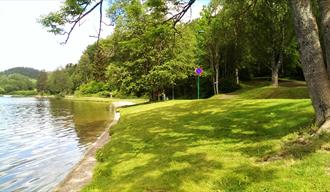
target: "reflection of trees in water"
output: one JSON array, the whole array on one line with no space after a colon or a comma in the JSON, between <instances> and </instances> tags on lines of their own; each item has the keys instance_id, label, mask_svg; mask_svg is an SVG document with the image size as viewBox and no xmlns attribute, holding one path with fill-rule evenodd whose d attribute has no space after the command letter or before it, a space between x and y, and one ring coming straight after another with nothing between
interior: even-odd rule
<instances>
[{"instance_id":1,"label":"reflection of trees in water","mask_svg":"<svg viewBox=\"0 0 330 192\"><path fill-rule=\"evenodd\" d=\"M35 106L36 114L40 115L39 116L39 120L40 119L48 118L49 112L49 104L48 99L42 98L36 98L36 108Z\"/></svg>"},{"instance_id":2,"label":"reflection of trees in water","mask_svg":"<svg viewBox=\"0 0 330 192\"><path fill-rule=\"evenodd\" d=\"M53 116L57 119L61 119L69 117L68 122L73 122L73 126L81 144L84 145L91 142L94 142L97 137L104 131L105 127L110 120L112 114L109 107L109 104L97 102L75 101L66 100L58 99L49 99L50 107L50 111ZM73 128L69 125L62 128Z\"/></svg>"}]
</instances>

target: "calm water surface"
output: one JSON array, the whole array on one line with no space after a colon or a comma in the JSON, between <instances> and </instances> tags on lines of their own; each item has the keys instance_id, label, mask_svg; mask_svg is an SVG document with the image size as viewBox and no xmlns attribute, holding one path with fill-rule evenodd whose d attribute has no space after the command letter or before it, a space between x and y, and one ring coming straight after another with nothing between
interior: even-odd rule
<instances>
[{"instance_id":1,"label":"calm water surface","mask_svg":"<svg viewBox=\"0 0 330 192\"><path fill-rule=\"evenodd\" d=\"M10 98L0 97L0 191L51 191L66 175L70 170L81 158L88 147L104 130L106 125L111 119L108 104L102 103L84 102L50 99L24 98Z\"/></svg>"}]
</instances>

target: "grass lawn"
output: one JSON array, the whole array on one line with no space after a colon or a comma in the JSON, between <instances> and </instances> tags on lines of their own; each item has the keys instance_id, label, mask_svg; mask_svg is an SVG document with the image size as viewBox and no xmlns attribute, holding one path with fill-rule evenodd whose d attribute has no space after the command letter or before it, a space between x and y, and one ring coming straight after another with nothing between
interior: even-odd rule
<instances>
[{"instance_id":1,"label":"grass lawn","mask_svg":"<svg viewBox=\"0 0 330 192\"><path fill-rule=\"evenodd\" d=\"M94 97L80 96L66 96L65 99L71 100L82 101L86 101L101 102L105 102L110 103L120 101L125 101L132 102L138 104L144 103L148 101L145 99L127 99L111 98Z\"/></svg>"},{"instance_id":2,"label":"grass lawn","mask_svg":"<svg viewBox=\"0 0 330 192\"><path fill-rule=\"evenodd\" d=\"M262 99L254 97L254 93L262 92L267 95L264 87L250 88L240 91L238 96L226 99L216 96L211 99L188 101L172 101L135 106L121 109L121 120L111 131L112 136L111 140L97 155L99 162L95 170L92 182L85 187L83 191L112 191L116 192L133 191L161 192L170 191L204 192L213 191L330 191L330 149L329 136L325 135L318 139L308 137L308 131L313 119L313 112L310 99L279 99ZM283 95L297 94L292 89L303 88L291 87L290 92Z\"/></svg>"}]
</instances>

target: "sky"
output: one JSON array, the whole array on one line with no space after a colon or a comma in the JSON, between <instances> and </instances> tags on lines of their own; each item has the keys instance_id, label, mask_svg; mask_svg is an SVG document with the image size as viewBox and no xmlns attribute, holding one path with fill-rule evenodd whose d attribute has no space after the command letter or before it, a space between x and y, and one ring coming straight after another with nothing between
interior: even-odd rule
<instances>
[{"instance_id":1,"label":"sky","mask_svg":"<svg viewBox=\"0 0 330 192\"><path fill-rule=\"evenodd\" d=\"M65 36L56 36L50 33L37 22L41 15L45 15L49 12L59 10L62 0L0 0L0 71L15 67L30 67L41 70L51 71L64 66L69 63L77 63L82 53L88 45L96 41L92 36L97 35L98 25L98 17L97 13L91 15L83 21L81 26L74 30L67 44L63 45L59 44L65 40ZM203 6L207 4L210 0L196 0L196 2L185 17L185 20L197 18ZM114 27L103 26L102 37L110 35Z\"/></svg>"}]
</instances>

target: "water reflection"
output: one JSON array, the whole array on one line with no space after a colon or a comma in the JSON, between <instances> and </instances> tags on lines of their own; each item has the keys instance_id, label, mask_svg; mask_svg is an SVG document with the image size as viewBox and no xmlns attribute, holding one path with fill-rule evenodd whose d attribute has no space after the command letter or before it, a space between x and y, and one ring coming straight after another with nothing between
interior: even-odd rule
<instances>
[{"instance_id":1,"label":"water reflection","mask_svg":"<svg viewBox=\"0 0 330 192\"><path fill-rule=\"evenodd\" d=\"M106 104L102 103L82 102L76 102L64 100L25 98L6 98L0 97L0 191L50 191L57 183L63 179L68 172L80 159L90 143L94 142L95 140L103 131L110 118L110 112Z\"/></svg>"}]
</instances>

